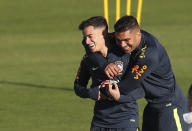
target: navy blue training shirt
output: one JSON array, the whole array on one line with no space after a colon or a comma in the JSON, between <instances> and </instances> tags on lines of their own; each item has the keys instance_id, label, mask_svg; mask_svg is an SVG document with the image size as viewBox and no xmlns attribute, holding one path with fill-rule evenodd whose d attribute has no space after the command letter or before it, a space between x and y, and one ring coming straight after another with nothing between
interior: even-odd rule
<instances>
[{"instance_id":1,"label":"navy blue training shirt","mask_svg":"<svg viewBox=\"0 0 192 131\"><path fill-rule=\"evenodd\" d=\"M119 102L112 100L101 100L97 101L99 88L98 87L101 83L102 82L107 79L105 74L104 73L102 68L90 61L89 57L85 56L81 62L80 68L75 81L74 83L74 87L75 93L79 96L83 98L91 98L94 100L96 100L94 110L94 114L92 122L92 125L108 128L119 128L134 127L138 127L138 107L136 101L133 99L118 101ZM129 62L130 54L126 54L118 56L115 54L108 51L108 54L106 58L105 58L98 54L98 55L97 59L102 61L103 59L103 63L113 63L121 65L122 69L119 76L115 78L120 80L123 75L125 72ZM90 88L86 88L89 80L91 76L92 80L92 84Z\"/></svg>"},{"instance_id":2,"label":"navy blue training shirt","mask_svg":"<svg viewBox=\"0 0 192 131\"><path fill-rule=\"evenodd\" d=\"M121 80L118 84L121 94L120 100L122 99L126 101L125 99L129 100L130 99L129 92L134 90L138 93L134 95L135 99L141 98L139 97L144 95L149 105L156 108L161 108L161 105L167 104L172 105L179 105L186 106L186 99L183 93L180 88L176 82L173 71L172 70L170 61L167 53L165 49L154 36L144 31L141 31L142 35L142 37L139 47L131 53L130 64L129 64L127 72L122 81Z\"/></svg>"}]
</instances>

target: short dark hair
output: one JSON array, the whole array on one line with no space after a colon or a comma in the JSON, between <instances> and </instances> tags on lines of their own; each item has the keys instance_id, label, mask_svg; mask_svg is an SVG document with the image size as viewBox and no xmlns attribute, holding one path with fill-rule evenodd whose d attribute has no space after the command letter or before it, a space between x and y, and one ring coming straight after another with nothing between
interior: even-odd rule
<instances>
[{"instance_id":1,"label":"short dark hair","mask_svg":"<svg viewBox=\"0 0 192 131\"><path fill-rule=\"evenodd\" d=\"M192 83L191 85L188 92L188 96L191 97L192 97Z\"/></svg>"},{"instance_id":2,"label":"short dark hair","mask_svg":"<svg viewBox=\"0 0 192 131\"><path fill-rule=\"evenodd\" d=\"M106 19L102 16L96 16L92 17L86 20L82 21L80 25L79 26L79 30L85 30L83 29L89 26L93 26L94 28L101 27L105 27L105 30L108 31L108 27Z\"/></svg>"},{"instance_id":3,"label":"short dark hair","mask_svg":"<svg viewBox=\"0 0 192 131\"><path fill-rule=\"evenodd\" d=\"M133 29L138 28L140 28L138 23L135 17L131 16L124 16L122 17L115 23L114 28L115 32L122 32Z\"/></svg>"}]
</instances>

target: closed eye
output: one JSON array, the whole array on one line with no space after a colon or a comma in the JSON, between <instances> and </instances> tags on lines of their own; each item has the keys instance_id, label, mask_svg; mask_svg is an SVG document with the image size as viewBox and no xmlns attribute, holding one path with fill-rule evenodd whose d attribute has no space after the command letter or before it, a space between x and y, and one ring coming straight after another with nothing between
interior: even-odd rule
<instances>
[{"instance_id":1,"label":"closed eye","mask_svg":"<svg viewBox=\"0 0 192 131\"><path fill-rule=\"evenodd\" d=\"M131 39L128 38L126 39L122 40L126 42L127 42Z\"/></svg>"},{"instance_id":2,"label":"closed eye","mask_svg":"<svg viewBox=\"0 0 192 131\"><path fill-rule=\"evenodd\" d=\"M89 38L90 39L94 36L91 34L84 36L84 40L85 39Z\"/></svg>"}]
</instances>

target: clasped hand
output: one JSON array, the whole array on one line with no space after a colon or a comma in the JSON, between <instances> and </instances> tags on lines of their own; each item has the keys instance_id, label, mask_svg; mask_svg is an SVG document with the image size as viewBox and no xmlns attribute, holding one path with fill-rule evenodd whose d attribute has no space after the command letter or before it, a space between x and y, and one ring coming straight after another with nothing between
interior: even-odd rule
<instances>
[{"instance_id":1,"label":"clasped hand","mask_svg":"<svg viewBox=\"0 0 192 131\"><path fill-rule=\"evenodd\" d=\"M109 100L113 100L118 101L120 97L120 94L118 86L116 83L112 83L106 84L102 83L99 87L98 100L102 100L106 99Z\"/></svg>"}]
</instances>

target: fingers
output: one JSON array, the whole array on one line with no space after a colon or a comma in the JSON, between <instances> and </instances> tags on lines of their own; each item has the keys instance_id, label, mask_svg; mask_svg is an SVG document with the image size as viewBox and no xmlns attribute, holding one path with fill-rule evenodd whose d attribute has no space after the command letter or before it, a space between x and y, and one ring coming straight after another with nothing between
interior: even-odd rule
<instances>
[{"instance_id":1,"label":"fingers","mask_svg":"<svg viewBox=\"0 0 192 131\"><path fill-rule=\"evenodd\" d=\"M113 84L115 88L115 90L119 91L118 85L115 83L113 83Z\"/></svg>"},{"instance_id":2,"label":"fingers","mask_svg":"<svg viewBox=\"0 0 192 131\"><path fill-rule=\"evenodd\" d=\"M115 100L118 101L120 97L120 94L118 86L116 83L114 83L110 85L109 87L109 91L108 91L110 96ZM112 87L112 85L116 88L114 90Z\"/></svg>"},{"instance_id":3,"label":"fingers","mask_svg":"<svg viewBox=\"0 0 192 131\"><path fill-rule=\"evenodd\" d=\"M109 100L113 100L114 98L114 93L115 93L112 88L112 84L109 84L108 93L109 96L111 96L107 99Z\"/></svg>"},{"instance_id":4,"label":"fingers","mask_svg":"<svg viewBox=\"0 0 192 131\"><path fill-rule=\"evenodd\" d=\"M105 87L105 83L101 83L100 88Z\"/></svg>"},{"instance_id":5,"label":"fingers","mask_svg":"<svg viewBox=\"0 0 192 131\"><path fill-rule=\"evenodd\" d=\"M100 89L105 88L106 85L104 83L100 85L99 88L98 96L98 100L101 100L108 99L107 96L104 95Z\"/></svg>"},{"instance_id":6,"label":"fingers","mask_svg":"<svg viewBox=\"0 0 192 131\"><path fill-rule=\"evenodd\" d=\"M114 64L109 64L108 68L112 73L113 74L116 76L116 74L117 76L120 71L120 68L118 67Z\"/></svg>"},{"instance_id":7,"label":"fingers","mask_svg":"<svg viewBox=\"0 0 192 131\"><path fill-rule=\"evenodd\" d=\"M110 100L108 99L113 100L111 99L118 101L120 97L120 94L118 86L116 83L111 83L113 84L109 83L107 84L108 88L107 94L110 96L108 97L104 95L99 91L98 101L99 100L107 99ZM104 89L106 85L104 84L100 86L99 87L99 88L103 88L104 86ZM114 89L112 88L114 85Z\"/></svg>"},{"instance_id":8,"label":"fingers","mask_svg":"<svg viewBox=\"0 0 192 131\"><path fill-rule=\"evenodd\" d=\"M111 95L112 89L112 84L107 85L109 86L109 89L108 91Z\"/></svg>"},{"instance_id":9,"label":"fingers","mask_svg":"<svg viewBox=\"0 0 192 131\"><path fill-rule=\"evenodd\" d=\"M108 78L112 79L113 77L119 74L120 70L120 68L116 66L117 65L110 63L112 64L108 64L105 69L106 70L104 70Z\"/></svg>"},{"instance_id":10,"label":"fingers","mask_svg":"<svg viewBox=\"0 0 192 131\"><path fill-rule=\"evenodd\" d=\"M105 73L109 79L113 79L114 76L110 70L109 71L105 71Z\"/></svg>"},{"instance_id":11,"label":"fingers","mask_svg":"<svg viewBox=\"0 0 192 131\"><path fill-rule=\"evenodd\" d=\"M111 84L109 84L109 90L108 91L110 95L114 94L115 92L118 93L119 93L119 89L117 84L115 83ZM114 87L116 88L113 88Z\"/></svg>"},{"instance_id":12,"label":"fingers","mask_svg":"<svg viewBox=\"0 0 192 131\"><path fill-rule=\"evenodd\" d=\"M120 98L120 94L118 86L116 83L113 83L114 87L115 87L116 93L114 97L114 98L117 102Z\"/></svg>"},{"instance_id":13,"label":"fingers","mask_svg":"<svg viewBox=\"0 0 192 131\"><path fill-rule=\"evenodd\" d=\"M102 99L101 98L101 93L99 89L98 94L98 100ZM101 84L98 88L100 89L101 88Z\"/></svg>"}]
</instances>

